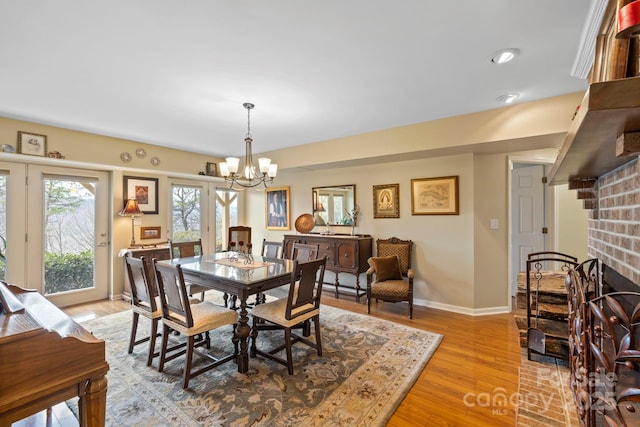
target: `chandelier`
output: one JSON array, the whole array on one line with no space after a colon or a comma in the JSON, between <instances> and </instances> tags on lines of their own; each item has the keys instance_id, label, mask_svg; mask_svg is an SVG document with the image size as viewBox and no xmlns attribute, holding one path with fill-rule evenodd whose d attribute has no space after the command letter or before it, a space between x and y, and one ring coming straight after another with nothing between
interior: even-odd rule
<instances>
[{"instance_id":1,"label":"chandelier","mask_svg":"<svg viewBox=\"0 0 640 427\"><path fill-rule=\"evenodd\" d=\"M246 147L244 164L240 166L240 158L236 157L227 157L225 162L219 164L220 173L229 184L229 188L239 187L250 188L262 185L267 188L268 184L272 183L277 174L277 164L272 164L270 158L258 158L258 167L254 166L251 145L253 141L250 131L250 111L256 106L251 103L244 103L243 107L247 109L248 120L247 121L247 133L245 139Z\"/></svg>"}]
</instances>

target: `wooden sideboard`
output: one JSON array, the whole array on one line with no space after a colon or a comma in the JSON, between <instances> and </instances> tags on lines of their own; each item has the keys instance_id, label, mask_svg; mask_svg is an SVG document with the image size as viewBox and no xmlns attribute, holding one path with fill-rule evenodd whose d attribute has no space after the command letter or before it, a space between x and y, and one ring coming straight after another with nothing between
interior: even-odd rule
<instances>
[{"instance_id":1,"label":"wooden sideboard","mask_svg":"<svg viewBox=\"0 0 640 427\"><path fill-rule=\"evenodd\" d=\"M146 265L147 265L150 277L146 278L155 288L156 284L156 280L153 271L152 261L154 258L158 260L166 260L171 258L168 245L163 245L151 248L134 248L124 249L119 252L119 256L123 257L128 254L130 256L137 258L144 256ZM125 266L124 279L124 285L123 298L129 302L131 297L130 290L130 285Z\"/></svg>"},{"instance_id":2,"label":"wooden sideboard","mask_svg":"<svg viewBox=\"0 0 640 427\"><path fill-rule=\"evenodd\" d=\"M356 302L360 302L360 297L366 293L364 289L360 288L360 275L368 270L367 259L372 256L373 238L367 235L330 235L310 234L284 235L284 252L285 258L290 258L292 246L294 242L319 245L319 257L327 256L326 269L335 273L335 282L330 285L335 286L335 297L339 298L339 289L348 289L350 294L355 294ZM339 273L349 273L355 275L356 279L355 287L339 283Z\"/></svg>"},{"instance_id":3,"label":"wooden sideboard","mask_svg":"<svg viewBox=\"0 0 640 427\"><path fill-rule=\"evenodd\" d=\"M3 290L13 293L23 308L13 313L0 312L0 417L0 426L8 426L17 421L74 397L79 396L79 426L104 426L106 413L107 372L109 367L105 357L105 342L84 329L37 292L25 290L9 284Z\"/></svg>"}]
</instances>

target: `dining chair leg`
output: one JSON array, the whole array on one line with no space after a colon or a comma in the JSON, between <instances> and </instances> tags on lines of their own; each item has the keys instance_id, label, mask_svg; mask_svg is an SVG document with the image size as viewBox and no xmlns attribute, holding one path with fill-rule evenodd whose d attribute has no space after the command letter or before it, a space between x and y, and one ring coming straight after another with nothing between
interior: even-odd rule
<instances>
[{"instance_id":1,"label":"dining chair leg","mask_svg":"<svg viewBox=\"0 0 640 427\"><path fill-rule=\"evenodd\" d=\"M159 372L163 372L164 365L166 356L168 340L170 329L167 325L163 325L162 342L160 353L160 357L159 361L158 370Z\"/></svg>"},{"instance_id":2,"label":"dining chair leg","mask_svg":"<svg viewBox=\"0 0 640 427\"><path fill-rule=\"evenodd\" d=\"M315 316L314 319L314 324L316 339L317 355L322 356L321 332L320 329L320 321L319 316Z\"/></svg>"},{"instance_id":3,"label":"dining chair leg","mask_svg":"<svg viewBox=\"0 0 640 427\"><path fill-rule=\"evenodd\" d=\"M291 333L291 329L289 328L285 328L284 330L285 334L286 352L287 362L287 366L289 375L293 375L293 365L292 352Z\"/></svg>"},{"instance_id":4,"label":"dining chair leg","mask_svg":"<svg viewBox=\"0 0 640 427\"><path fill-rule=\"evenodd\" d=\"M187 340L187 345L185 359L185 363L182 388L184 389L188 388L189 383L192 364L193 353L195 342L195 336L189 336Z\"/></svg>"},{"instance_id":5,"label":"dining chair leg","mask_svg":"<svg viewBox=\"0 0 640 427\"><path fill-rule=\"evenodd\" d=\"M134 311L133 313L132 326L130 339L129 343L128 354L132 354L134 348L137 329L139 317L139 313L138 313Z\"/></svg>"},{"instance_id":6,"label":"dining chair leg","mask_svg":"<svg viewBox=\"0 0 640 427\"><path fill-rule=\"evenodd\" d=\"M151 366L152 362L155 352L155 348L157 333L158 323L159 325L159 319L151 319L151 329L150 333L151 333L149 341L149 349L147 361L147 366Z\"/></svg>"}]
</instances>

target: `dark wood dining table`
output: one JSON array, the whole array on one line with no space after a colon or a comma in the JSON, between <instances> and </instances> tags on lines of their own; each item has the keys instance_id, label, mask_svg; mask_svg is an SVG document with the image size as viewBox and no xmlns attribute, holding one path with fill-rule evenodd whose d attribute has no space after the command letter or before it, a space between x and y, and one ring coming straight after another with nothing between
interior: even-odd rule
<instances>
[{"instance_id":1,"label":"dark wood dining table","mask_svg":"<svg viewBox=\"0 0 640 427\"><path fill-rule=\"evenodd\" d=\"M248 348L248 340L250 336L257 337L257 331L252 329L249 325L247 302L249 296L285 285L290 283L294 262L290 260L269 258L258 256L253 256L253 262L248 262L247 258L234 252L221 252L213 254L162 261L159 263L180 264L186 281L207 287L237 297L239 304L239 319L236 329L237 339L239 339L238 372L245 374L248 370L249 355Z\"/></svg>"}]
</instances>

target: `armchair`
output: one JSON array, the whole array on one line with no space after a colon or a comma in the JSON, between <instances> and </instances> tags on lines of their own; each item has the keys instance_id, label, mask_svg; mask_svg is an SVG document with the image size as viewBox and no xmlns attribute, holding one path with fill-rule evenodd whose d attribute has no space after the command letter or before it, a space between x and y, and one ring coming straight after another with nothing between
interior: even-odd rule
<instances>
[{"instance_id":1,"label":"armchair","mask_svg":"<svg viewBox=\"0 0 640 427\"><path fill-rule=\"evenodd\" d=\"M376 240L377 248L377 256L369 258L368 262L370 267L367 271L367 312L370 313L371 301L373 299L391 302L407 301L409 305L409 318L413 319L413 285L414 273L411 267L411 259L413 242L409 240L403 240L393 237L385 240L380 239Z\"/></svg>"}]
</instances>

